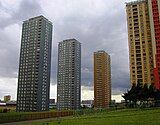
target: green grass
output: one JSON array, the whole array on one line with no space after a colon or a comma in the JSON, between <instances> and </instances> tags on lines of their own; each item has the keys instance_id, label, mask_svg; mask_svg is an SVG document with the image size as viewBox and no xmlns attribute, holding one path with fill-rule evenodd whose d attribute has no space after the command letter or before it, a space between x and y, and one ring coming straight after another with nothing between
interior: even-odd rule
<instances>
[{"instance_id":1,"label":"green grass","mask_svg":"<svg viewBox=\"0 0 160 125\"><path fill-rule=\"evenodd\" d=\"M50 121L45 121L45 122L42 120L37 122L33 122L28 124L27 123L23 125L47 125L48 122L48 125L59 125L57 124L64 125L160 125L160 109L136 109L130 110L132 109L126 109L124 110L113 111L98 113L87 115L80 116L78 117L74 117L60 118L60 120L54 119Z\"/></svg>"}]
</instances>

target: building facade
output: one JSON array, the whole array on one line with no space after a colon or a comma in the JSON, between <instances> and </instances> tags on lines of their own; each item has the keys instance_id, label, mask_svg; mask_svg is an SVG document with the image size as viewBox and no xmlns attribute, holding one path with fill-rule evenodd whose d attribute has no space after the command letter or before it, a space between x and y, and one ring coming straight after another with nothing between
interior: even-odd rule
<instances>
[{"instance_id":1,"label":"building facade","mask_svg":"<svg viewBox=\"0 0 160 125\"><path fill-rule=\"evenodd\" d=\"M94 104L94 100L82 100L81 105L82 108L93 108Z\"/></svg>"},{"instance_id":2,"label":"building facade","mask_svg":"<svg viewBox=\"0 0 160 125\"><path fill-rule=\"evenodd\" d=\"M111 100L111 71L110 60L110 56L104 51L96 51L98 52L94 52L94 107L97 108L108 108L109 106L109 104Z\"/></svg>"},{"instance_id":3,"label":"building facade","mask_svg":"<svg viewBox=\"0 0 160 125\"><path fill-rule=\"evenodd\" d=\"M57 84L57 107L59 110L64 109L68 109L72 110L73 109L75 110L80 108L81 98L81 43L79 42L75 39L66 39L68 40L64 40L58 44L58 65Z\"/></svg>"},{"instance_id":4,"label":"building facade","mask_svg":"<svg viewBox=\"0 0 160 125\"><path fill-rule=\"evenodd\" d=\"M137 84L137 82L139 82L143 84L147 83L149 84L154 83L153 68L153 62L152 45L151 34L148 9L148 2L145 0L140 0L138 1L126 3L127 20L128 30L128 40L129 48L130 68L130 78L131 84Z\"/></svg>"},{"instance_id":5,"label":"building facade","mask_svg":"<svg viewBox=\"0 0 160 125\"><path fill-rule=\"evenodd\" d=\"M155 81L154 80L155 84L155 85L157 89L160 89L160 0L148 0L148 4L150 19L151 32L152 44L153 52L154 72L153 70Z\"/></svg>"},{"instance_id":6,"label":"building facade","mask_svg":"<svg viewBox=\"0 0 160 125\"><path fill-rule=\"evenodd\" d=\"M21 43L20 57L19 66L18 82L17 97L17 104L16 111L19 112L28 112L32 111L32 112L49 110L49 101L50 81L50 77L51 57L52 37L52 24L49 20L42 16L37 16L39 17L30 18L30 19L23 22L22 32Z\"/></svg>"},{"instance_id":7,"label":"building facade","mask_svg":"<svg viewBox=\"0 0 160 125\"><path fill-rule=\"evenodd\" d=\"M7 102L11 100L11 96L9 95L5 96L4 97L4 102Z\"/></svg>"}]
</instances>

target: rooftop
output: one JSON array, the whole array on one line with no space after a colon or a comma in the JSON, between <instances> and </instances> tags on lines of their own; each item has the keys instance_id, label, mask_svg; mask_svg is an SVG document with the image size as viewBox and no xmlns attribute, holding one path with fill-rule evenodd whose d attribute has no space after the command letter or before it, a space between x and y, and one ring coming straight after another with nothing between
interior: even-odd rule
<instances>
[{"instance_id":1,"label":"rooftop","mask_svg":"<svg viewBox=\"0 0 160 125\"><path fill-rule=\"evenodd\" d=\"M138 3L148 2L145 0L137 0L135 1L129 2L125 2L126 6L129 5L140 4Z\"/></svg>"},{"instance_id":2,"label":"rooftop","mask_svg":"<svg viewBox=\"0 0 160 125\"><path fill-rule=\"evenodd\" d=\"M72 39L67 39L60 42L58 43L70 42L76 42L82 44L74 38L70 38Z\"/></svg>"},{"instance_id":3,"label":"rooftop","mask_svg":"<svg viewBox=\"0 0 160 125\"><path fill-rule=\"evenodd\" d=\"M103 50L98 50L100 51L94 52L95 53L107 53Z\"/></svg>"},{"instance_id":4,"label":"rooftop","mask_svg":"<svg viewBox=\"0 0 160 125\"><path fill-rule=\"evenodd\" d=\"M29 20L22 21L24 22L28 21L26 22L31 21L38 19L43 19L51 23L52 25L52 22L50 21L42 15L34 17L27 19Z\"/></svg>"}]
</instances>

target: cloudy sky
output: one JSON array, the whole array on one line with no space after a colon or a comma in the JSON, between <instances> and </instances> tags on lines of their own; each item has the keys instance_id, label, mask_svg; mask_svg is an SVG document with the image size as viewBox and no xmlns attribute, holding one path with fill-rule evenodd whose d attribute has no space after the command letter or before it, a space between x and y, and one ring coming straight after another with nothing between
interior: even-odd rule
<instances>
[{"instance_id":1,"label":"cloudy sky","mask_svg":"<svg viewBox=\"0 0 160 125\"><path fill-rule=\"evenodd\" d=\"M125 2L128 2L132 0L0 0L0 99L3 99L3 96L10 94L12 97L12 99L16 99L17 84L18 68L19 61L20 43L22 27L22 22L27 19L39 15L43 15L50 20L53 24L52 58L51 77L51 89L50 98L56 98L56 91L57 51L58 42L70 38L75 38L82 43L82 99L93 99L93 52L100 50L104 50L111 55L112 84L112 94L113 99L121 100L121 94L127 90L130 86L129 79L129 66L128 51L127 30L126 19L125 6Z\"/></svg>"}]
</instances>

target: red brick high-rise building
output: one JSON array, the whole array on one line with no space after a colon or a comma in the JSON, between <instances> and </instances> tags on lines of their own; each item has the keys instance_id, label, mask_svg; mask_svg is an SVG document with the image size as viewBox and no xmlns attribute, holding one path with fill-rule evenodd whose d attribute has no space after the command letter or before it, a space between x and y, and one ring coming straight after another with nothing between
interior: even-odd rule
<instances>
[{"instance_id":1,"label":"red brick high-rise building","mask_svg":"<svg viewBox=\"0 0 160 125\"><path fill-rule=\"evenodd\" d=\"M94 52L94 107L97 108L108 108L109 106L109 104L111 100L111 72L110 59L110 55L109 55L104 51L96 51L98 52Z\"/></svg>"},{"instance_id":2,"label":"red brick high-rise building","mask_svg":"<svg viewBox=\"0 0 160 125\"><path fill-rule=\"evenodd\" d=\"M141 82L143 84L147 83L148 84L154 84L157 89L160 89L160 0L139 0L127 3L126 4L127 19L128 29L129 50L130 60L130 70L131 84L137 83L137 81Z\"/></svg>"},{"instance_id":3,"label":"red brick high-rise building","mask_svg":"<svg viewBox=\"0 0 160 125\"><path fill-rule=\"evenodd\" d=\"M154 70L153 69L154 79L155 87L158 89L160 89L160 0L148 0L149 11L150 21L151 34L152 42L153 54Z\"/></svg>"}]
</instances>

